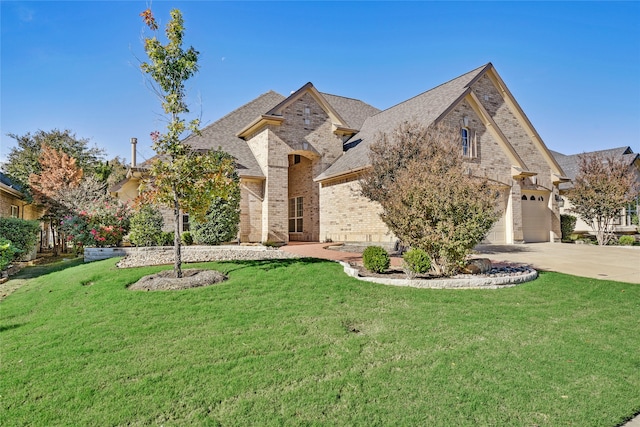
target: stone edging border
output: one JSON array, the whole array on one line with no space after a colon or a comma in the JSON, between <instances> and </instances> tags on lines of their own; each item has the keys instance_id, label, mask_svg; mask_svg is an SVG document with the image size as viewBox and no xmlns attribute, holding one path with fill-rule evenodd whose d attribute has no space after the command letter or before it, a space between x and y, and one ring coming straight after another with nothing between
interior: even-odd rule
<instances>
[{"instance_id":1,"label":"stone edging border","mask_svg":"<svg viewBox=\"0 0 640 427\"><path fill-rule=\"evenodd\" d=\"M533 269L528 273L510 276L498 277L476 277L464 278L432 279L428 280L420 279L397 279L359 276L357 269L352 267L347 263L342 261L338 261L343 267L346 274L359 280L369 282L394 286L399 286L429 289L498 289L502 288L513 287L519 284L531 281L538 277L538 272Z\"/></svg>"}]
</instances>

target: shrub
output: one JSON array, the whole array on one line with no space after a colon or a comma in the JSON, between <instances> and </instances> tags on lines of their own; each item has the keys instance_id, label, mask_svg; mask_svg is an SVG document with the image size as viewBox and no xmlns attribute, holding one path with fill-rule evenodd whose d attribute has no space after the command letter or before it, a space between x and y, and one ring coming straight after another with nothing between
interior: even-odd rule
<instances>
[{"instance_id":1,"label":"shrub","mask_svg":"<svg viewBox=\"0 0 640 427\"><path fill-rule=\"evenodd\" d=\"M0 218L0 236L6 240L10 241L14 249L16 250L12 256L17 257L23 254L28 254L34 248L38 238L38 234L40 229L40 225L37 221L33 221L16 218Z\"/></svg>"},{"instance_id":2,"label":"shrub","mask_svg":"<svg viewBox=\"0 0 640 427\"><path fill-rule=\"evenodd\" d=\"M150 204L146 204L139 207L130 220L131 225L129 239L131 243L137 246L153 246L163 244L162 235L162 229L164 221L161 213L159 209Z\"/></svg>"},{"instance_id":3,"label":"shrub","mask_svg":"<svg viewBox=\"0 0 640 427\"><path fill-rule=\"evenodd\" d=\"M4 270L8 267L15 257L17 253L21 252L13 245L11 241L4 238L0 237L0 271Z\"/></svg>"},{"instance_id":4,"label":"shrub","mask_svg":"<svg viewBox=\"0 0 640 427\"><path fill-rule=\"evenodd\" d=\"M372 272L377 273L381 273L388 269L390 264L390 259L389 255L384 248L377 246L368 246L363 253L363 263L366 269Z\"/></svg>"},{"instance_id":5,"label":"shrub","mask_svg":"<svg viewBox=\"0 0 640 427\"><path fill-rule=\"evenodd\" d=\"M192 245L193 243L193 237L189 231L186 231L181 234L181 238L182 242L186 245Z\"/></svg>"},{"instance_id":6,"label":"shrub","mask_svg":"<svg viewBox=\"0 0 640 427\"><path fill-rule=\"evenodd\" d=\"M220 198L214 199L203 221L193 220L192 233L193 239L197 244L216 245L233 240L237 236L240 217L239 202L239 197L233 197L228 200Z\"/></svg>"},{"instance_id":7,"label":"shrub","mask_svg":"<svg viewBox=\"0 0 640 427\"><path fill-rule=\"evenodd\" d=\"M564 242L564 240L571 240L571 236L575 228L576 223L577 219L575 216L567 214L563 214L560 216L561 222L561 238Z\"/></svg>"},{"instance_id":8,"label":"shrub","mask_svg":"<svg viewBox=\"0 0 640 427\"><path fill-rule=\"evenodd\" d=\"M431 267L431 261L429 256L424 250L417 248L413 248L403 254L404 267L411 273L417 274L421 274L425 273L429 271Z\"/></svg>"},{"instance_id":9,"label":"shrub","mask_svg":"<svg viewBox=\"0 0 640 427\"><path fill-rule=\"evenodd\" d=\"M634 244L635 243L635 239L633 236L627 235L623 235L618 239L618 243L621 245L630 246Z\"/></svg>"},{"instance_id":10,"label":"shrub","mask_svg":"<svg viewBox=\"0 0 640 427\"><path fill-rule=\"evenodd\" d=\"M160 236L159 243L157 243L161 246L173 246L174 244L174 236L175 238L174 232L163 232L158 236Z\"/></svg>"},{"instance_id":11,"label":"shrub","mask_svg":"<svg viewBox=\"0 0 640 427\"><path fill-rule=\"evenodd\" d=\"M128 232L130 225L130 212L127 206L118 202L109 201L97 205L90 211L81 211L65 217L61 222L61 229L67 236L67 240L72 242L76 245L101 247L108 246L117 246L122 240L124 235Z\"/></svg>"}]
</instances>

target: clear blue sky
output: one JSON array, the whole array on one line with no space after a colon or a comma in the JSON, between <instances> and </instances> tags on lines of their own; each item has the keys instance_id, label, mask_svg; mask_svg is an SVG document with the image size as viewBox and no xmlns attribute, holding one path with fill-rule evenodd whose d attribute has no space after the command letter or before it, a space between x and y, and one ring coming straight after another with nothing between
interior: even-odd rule
<instances>
[{"instance_id":1,"label":"clear blue sky","mask_svg":"<svg viewBox=\"0 0 640 427\"><path fill-rule=\"evenodd\" d=\"M208 124L270 89L285 95L311 81L320 91L360 99L382 110L491 61L549 148L568 154L627 145L640 152L640 2L278 2L154 1L151 5L157 18L165 24L171 7L182 9L186 25L186 43L201 52L200 73L188 83L191 109ZM149 132L164 129L160 104L145 85L137 58L144 59L141 37L143 26L139 13L147 7L149 1L2 1L1 6L1 162L14 143L7 133L20 135L38 130L69 129L107 151L108 158L118 155L130 159L129 137L138 137L141 158L152 157Z\"/></svg>"}]
</instances>

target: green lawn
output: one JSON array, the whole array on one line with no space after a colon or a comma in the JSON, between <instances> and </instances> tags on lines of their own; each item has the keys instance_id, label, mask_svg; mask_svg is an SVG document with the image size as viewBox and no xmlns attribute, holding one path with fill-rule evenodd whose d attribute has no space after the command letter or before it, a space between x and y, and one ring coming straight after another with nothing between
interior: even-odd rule
<instances>
[{"instance_id":1,"label":"green lawn","mask_svg":"<svg viewBox=\"0 0 640 427\"><path fill-rule=\"evenodd\" d=\"M587 279L545 272L536 281L503 290L425 290L369 284L345 276L337 263L310 260L197 264L227 272L231 279L221 285L184 291L132 292L125 286L161 267L117 270L113 259L88 264L66 263L58 271L35 277L0 304L0 425L76 426L139 425L297 425L560 426L617 426L640 410L640 285Z\"/></svg>"}]
</instances>

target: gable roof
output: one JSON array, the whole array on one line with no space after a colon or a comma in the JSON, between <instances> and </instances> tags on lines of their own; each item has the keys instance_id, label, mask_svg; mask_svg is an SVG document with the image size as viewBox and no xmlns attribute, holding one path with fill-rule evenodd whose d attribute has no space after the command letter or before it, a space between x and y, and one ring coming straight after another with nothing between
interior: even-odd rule
<instances>
[{"instance_id":1,"label":"gable roof","mask_svg":"<svg viewBox=\"0 0 640 427\"><path fill-rule=\"evenodd\" d=\"M247 123L236 135L242 138L246 138L266 125L272 124L277 125L281 124L284 120L283 113L285 109L303 96L308 94L317 102L330 118L333 125L334 132L341 134L346 134L351 135L356 133L366 118L371 115L380 111L378 109L358 100L332 95L320 93L310 81L264 113L258 116L252 121Z\"/></svg>"},{"instance_id":2,"label":"gable roof","mask_svg":"<svg viewBox=\"0 0 640 427\"><path fill-rule=\"evenodd\" d=\"M606 158L612 157L618 159L622 159L630 165L634 163L640 156L640 154L633 152L630 146L624 146L615 148L575 154L567 155L551 150L550 151L568 178L574 181L579 172L579 160L580 156L594 154ZM572 188L573 184L569 182L560 184L559 189L562 190L566 190Z\"/></svg>"},{"instance_id":3,"label":"gable roof","mask_svg":"<svg viewBox=\"0 0 640 427\"><path fill-rule=\"evenodd\" d=\"M489 63L394 106L370 117L365 120L360 131L345 144L345 154L315 179L318 181L369 167L369 148L375 139L376 135L390 132L403 122L413 120L428 126L434 123L447 113L451 107L461 100L468 93L471 85L492 65Z\"/></svg>"},{"instance_id":4,"label":"gable roof","mask_svg":"<svg viewBox=\"0 0 640 427\"><path fill-rule=\"evenodd\" d=\"M199 135L193 134L185 138L184 142L196 150L221 149L233 156L236 160L238 174L242 177L254 177L263 178L264 175L246 141L236 135L244 126L285 99L285 97L273 91L269 91L242 106L202 129Z\"/></svg>"}]
</instances>

